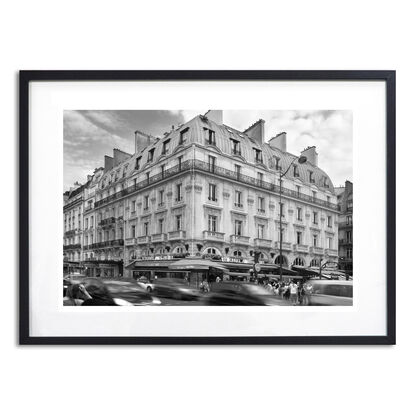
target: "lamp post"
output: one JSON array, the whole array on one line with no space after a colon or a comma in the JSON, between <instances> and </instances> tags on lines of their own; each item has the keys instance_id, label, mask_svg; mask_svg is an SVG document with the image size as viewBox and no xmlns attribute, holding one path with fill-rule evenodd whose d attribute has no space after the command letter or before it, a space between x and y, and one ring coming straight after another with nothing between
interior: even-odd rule
<instances>
[{"instance_id":1,"label":"lamp post","mask_svg":"<svg viewBox=\"0 0 415 415\"><path fill-rule=\"evenodd\" d=\"M303 164L307 161L307 157L303 156L301 156L293 159L288 167L283 174L281 169L279 175L279 205L280 209L279 220L279 228L280 226L279 233L280 242L279 247L279 259L280 267L279 271L280 281L282 281L282 264L283 260L282 251L282 179L287 173L295 161L298 161L299 164Z\"/></svg>"}]
</instances>

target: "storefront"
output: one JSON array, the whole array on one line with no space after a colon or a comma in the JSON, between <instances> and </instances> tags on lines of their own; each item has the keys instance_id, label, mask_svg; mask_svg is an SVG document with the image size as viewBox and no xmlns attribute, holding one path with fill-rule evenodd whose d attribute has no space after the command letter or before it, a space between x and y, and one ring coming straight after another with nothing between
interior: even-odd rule
<instances>
[{"instance_id":1,"label":"storefront","mask_svg":"<svg viewBox=\"0 0 415 415\"><path fill-rule=\"evenodd\" d=\"M89 260L84 262L85 274L89 277L106 278L117 278L123 276L123 260Z\"/></svg>"},{"instance_id":2,"label":"storefront","mask_svg":"<svg viewBox=\"0 0 415 415\"><path fill-rule=\"evenodd\" d=\"M85 273L85 269L83 265L78 261L64 261L63 266L63 276L78 275L82 275Z\"/></svg>"}]
</instances>

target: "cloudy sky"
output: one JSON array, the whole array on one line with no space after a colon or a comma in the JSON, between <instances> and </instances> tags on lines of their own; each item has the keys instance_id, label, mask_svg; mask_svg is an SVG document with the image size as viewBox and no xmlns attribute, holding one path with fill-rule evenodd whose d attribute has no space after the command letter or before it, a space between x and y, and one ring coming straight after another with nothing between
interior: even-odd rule
<instances>
[{"instance_id":1,"label":"cloudy sky","mask_svg":"<svg viewBox=\"0 0 415 415\"><path fill-rule=\"evenodd\" d=\"M79 111L64 111L64 191L77 181L83 183L88 175L97 167L103 166L104 155L112 155L112 148L118 148L131 154L134 150L134 133L137 129L155 136L162 136L164 132L170 131L171 127L188 121L196 115L205 113L207 109L178 111L158 110L136 111L131 110ZM335 186L344 185L345 179L353 181L352 170L352 111L323 110L319 111L275 110L242 111L224 110L224 123L242 131L260 118L265 119L265 133L266 141L280 132L287 131L287 151L298 155L306 146L316 145L319 156L319 165L331 178Z\"/></svg>"}]
</instances>

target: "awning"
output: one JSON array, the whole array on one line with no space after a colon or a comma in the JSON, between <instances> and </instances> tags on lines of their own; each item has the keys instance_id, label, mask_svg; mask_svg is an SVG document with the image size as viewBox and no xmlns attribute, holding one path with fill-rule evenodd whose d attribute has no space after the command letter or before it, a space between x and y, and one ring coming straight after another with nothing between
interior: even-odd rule
<instances>
[{"instance_id":1,"label":"awning","mask_svg":"<svg viewBox=\"0 0 415 415\"><path fill-rule=\"evenodd\" d=\"M172 260L135 260L126 266L125 268L129 270L145 271L162 270L168 270L170 265L176 261Z\"/></svg>"},{"instance_id":2,"label":"awning","mask_svg":"<svg viewBox=\"0 0 415 415\"><path fill-rule=\"evenodd\" d=\"M169 269L174 270L184 270L203 271L208 270L211 268L224 271L228 269L216 262L200 259L183 259L173 263L168 266Z\"/></svg>"},{"instance_id":3,"label":"awning","mask_svg":"<svg viewBox=\"0 0 415 415\"><path fill-rule=\"evenodd\" d=\"M251 275L250 273L236 272L228 272L227 274L232 277L250 277Z\"/></svg>"},{"instance_id":4,"label":"awning","mask_svg":"<svg viewBox=\"0 0 415 415\"><path fill-rule=\"evenodd\" d=\"M303 266L293 265L291 269L295 271L299 274L303 276L319 275L319 271L314 270L310 268Z\"/></svg>"}]
</instances>

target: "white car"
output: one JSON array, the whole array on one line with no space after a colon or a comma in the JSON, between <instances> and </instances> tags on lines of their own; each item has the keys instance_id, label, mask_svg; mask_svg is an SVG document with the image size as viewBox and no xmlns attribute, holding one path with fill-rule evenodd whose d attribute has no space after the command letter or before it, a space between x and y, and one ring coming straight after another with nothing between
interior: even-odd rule
<instances>
[{"instance_id":1,"label":"white car","mask_svg":"<svg viewBox=\"0 0 415 415\"><path fill-rule=\"evenodd\" d=\"M154 289L154 284L150 283L148 279L145 277L139 277L136 282L137 282L137 284L148 292L152 292Z\"/></svg>"}]
</instances>

